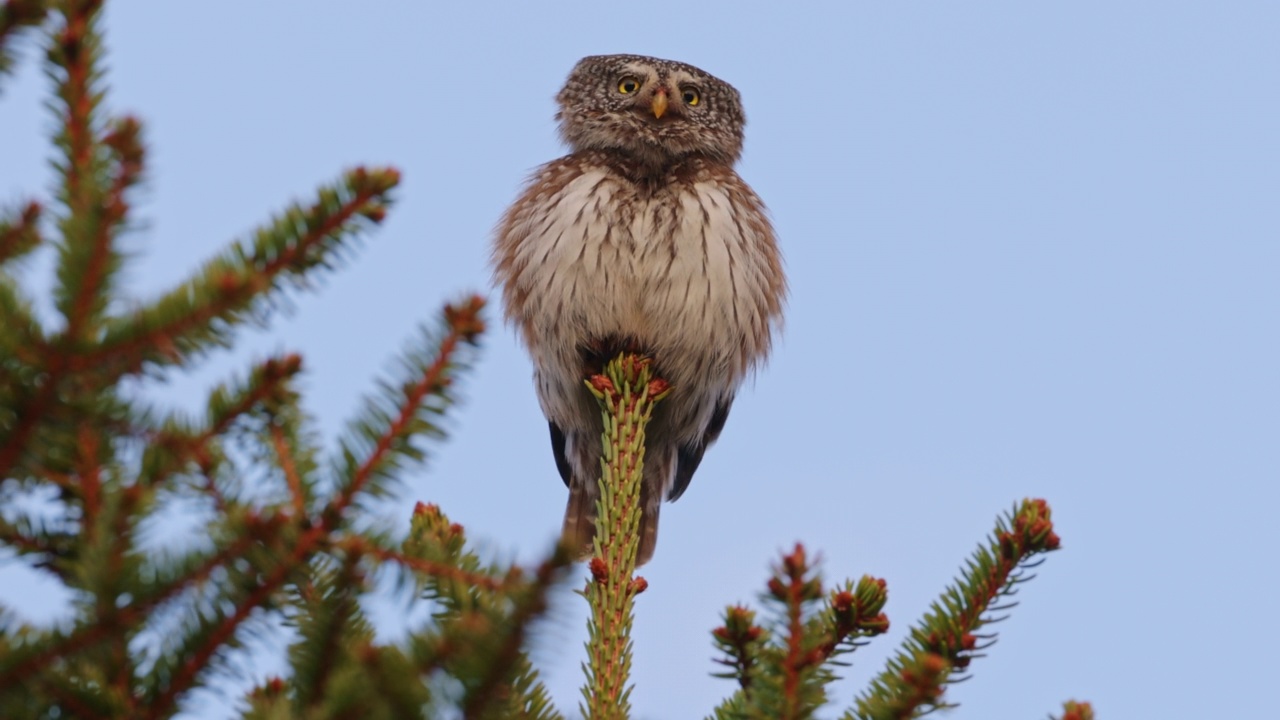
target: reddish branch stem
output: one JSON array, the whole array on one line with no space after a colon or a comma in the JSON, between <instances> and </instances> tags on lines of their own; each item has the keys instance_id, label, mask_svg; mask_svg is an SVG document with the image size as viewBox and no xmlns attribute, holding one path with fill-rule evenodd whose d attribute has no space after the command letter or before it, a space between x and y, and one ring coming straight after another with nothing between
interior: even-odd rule
<instances>
[{"instance_id":1,"label":"reddish branch stem","mask_svg":"<svg viewBox=\"0 0 1280 720\"><path fill-rule=\"evenodd\" d=\"M207 450L208 443L225 432L235 420L247 413L260 403L275 395L286 380L299 372L301 368L301 358L294 353L280 358L266 361L262 367L261 380L221 414L215 423L193 438L157 433L150 442L171 448L177 460L167 466L163 466L151 479L152 484L158 484L170 474L190 461L201 457ZM210 485L210 493L216 493L216 489Z\"/></svg>"},{"instance_id":2,"label":"reddish branch stem","mask_svg":"<svg viewBox=\"0 0 1280 720\"><path fill-rule=\"evenodd\" d=\"M353 553L366 554L387 562L394 562L432 577L446 578L472 586L496 592L501 592L507 589L510 583L506 580L498 580L485 574L469 572L453 565L416 558L394 551L376 546L361 536L353 535L342 539L337 545Z\"/></svg>"},{"instance_id":3,"label":"reddish branch stem","mask_svg":"<svg viewBox=\"0 0 1280 720\"><path fill-rule=\"evenodd\" d=\"M0 691L22 681L45 668L49 663L97 643L108 637L120 627L142 622L154 608L192 586L207 579L214 569L241 555L255 542L254 538L246 535L212 557L190 574L171 583L149 597L137 599L134 603L116 611L108 623L102 620L93 624L83 626L0 674Z\"/></svg>"},{"instance_id":4,"label":"reddish branch stem","mask_svg":"<svg viewBox=\"0 0 1280 720\"><path fill-rule=\"evenodd\" d=\"M529 623L546 610L546 596L557 571L567 563L567 557L557 556L541 564L536 572L534 586L529 590L529 594L515 609L508 621L509 631L496 656L489 664L488 671L482 680L471 692L463 708L463 717L467 719L487 717L486 711L499 696L504 682L519 657Z\"/></svg>"},{"instance_id":5,"label":"reddish branch stem","mask_svg":"<svg viewBox=\"0 0 1280 720\"><path fill-rule=\"evenodd\" d=\"M453 323L433 363L426 369L421 380L408 392L400 414L356 473L351 484L340 493L313 519L307 520L311 527L303 533L290 557L281 563L273 574L262 583L211 635L205 646L187 661L166 690L152 705L152 717L157 717L156 710L170 707L178 694L191 686L200 670L204 668L214 652L227 640L252 609L259 606L286 581L289 574L306 562L333 529L330 523L337 520L363 487L372 473L372 469L389 449L394 438L401 434L425 395L437 387L461 336L458 323ZM356 536L345 541L350 549L365 550L379 557L394 558L394 553L377 548ZM412 566L418 562L406 557L401 560ZM304 522L301 514L297 521Z\"/></svg>"},{"instance_id":6,"label":"reddish branch stem","mask_svg":"<svg viewBox=\"0 0 1280 720\"><path fill-rule=\"evenodd\" d=\"M997 529L996 544L990 569L986 577L971 578L973 593L966 597L966 605L955 613L954 621L947 626L939 621L928 636L920 639L912 651L913 663L900 673L900 680L906 683L907 693L895 698L891 707L899 718L917 717L920 706L929 705L936 706L952 671L967 668L976 642L973 632L983 624L982 617L995 599L1004 593L1012 575L1023 562L1033 555L1057 549L1060 541L1054 530L1047 503L1039 499L1026 501L1013 513L1011 529Z\"/></svg>"},{"instance_id":7,"label":"reddish branch stem","mask_svg":"<svg viewBox=\"0 0 1280 720\"><path fill-rule=\"evenodd\" d=\"M66 353L82 339L90 324L91 306L104 281L113 238L111 229L126 215L127 206L123 199L124 190L136 176L137 169L130 163L123 163L114 183L101 200L96 199L99 190L95 185L94 155L98 144L92 125L93 100L90 76L92 70L84 42L89 33L90 18L98 9L100 2L89 1L73 7L73 12L68 15L62 41L68 79L64 87L67 106L66 125L69 160L66 173L68 211L74 218L95 218L90 255L70 309L64 334L67 344Z\"/></svg>"},{"instance_id":8,"label":"reddish branch stem","mask_svg":"<svg viewBox=\"0 0 1280 720\"><path fill-rule=\"evenodd\" d=\"M82 527L85 534L86 544L92 544L94 540L95 526L101 507L101 469L97 461L98 447L98 438L86 423L82 422L78 429L80 457L79 486L78 491L82 501Z\"/></svg>"},{"instance_id":9,"label":"reddish branch stem","mask_svg":"<svg viewBox=\"0 0 1280 720\"><path fill-rule=\"evenodd\" d=\"M66 179L69 208L73 215L86 210L88 201L85 186L92 173L93 144L90 123L92 99L89 87L90 69L83 42L88 33L91 15L97 11L100 2L67 3L70 7L66 16L66 24L61 37L61 47L65 61L66 81L63 86L63 98L67 106L64 121L67 136L68 156Z\"/></svg>"},{"instance_id":10,"label":"reddish branch stem","mask_svg":"<svg viewBox=\"0 0 1280 720\"><path fill-rule=\"evenodd\" d=\"M205 669L213 655L222 648L253 610L264 605L267 599L282 586L291 574L308 561L329 530L321 525L312 528L302 535L290 555L276 566L274 572L254 589L244 600L237 604L233 613L222 621L206 639L205 643L193 653L175 674L163 693L149 704L148 718L158 718L166 715L179 695L191 687L200 671Z\"/></svg>"},{"instance_id":11,"label":"reddish branch stem","mask_svg":"<svg viewBox=\"0 0 1280 720\"><path fill-rule=\"evenodd\" d=\"M90 118L92 106L89 59L82 44L89 30L90 19L101 3L92 0L78 4L72 3L61 38L67 76L62 89L67 110L64 122L67 135L68 153L66 184L68 210L74 216L92 216L92 210L85 186L92 174L93 137ZM17 422L7 443L0 448L0 477L7 477L21 452L28 444L31 433L47 412L68 365L70 347L82 332L87 313L85 304L97 290L105 263L108 243L98 243L72 306L63 335L68 341L51 354L43 382L30 402L18 405Z\"/></svg>"},{"instance_id":12,"label":"reddish branch stem","mask_svg":"<svg viewBox=\"0 0 1280 720\"><path fill-rule=\"evenodd\" d=\"M123 372L134 372L142 364L142 356L148 349L159 348L170 344L169 339L206 324L246 301L246 296L237 288L233 291L224 293L216 300L187 315L176 319L173 323L154 328L144 334L113 345L103 344L71 359L70 368L77 371L113 362L122 357L131 359ZM336 231L361 211L368 202L381 193L378 189L366 188L358 192L322 223L303 236L289 249L280 253L254 272L255 280L262 281L261 287L269 289L272 280L309 253L314 246Z\"/></svg>"},{"instance_id":13,"label":"reddish branch stem","mask_svg":"<svg viewBox=\"0 0 1280 720\"><path fill-rule=\"evenodd\" d=\"M1049 516L1048 504L1041 500L1026 500L1012 518L1013 527L1008 531L997 532L997 550L995 559L987 578L957 617L960 633L949 633L942 637L930 637L934 651L944 655L954 668L962 669L968 665L968 656L961 654L973 650L976 641L972 633L983 624L982 617L996 598L1003 594L1013 574L1021 564L1034 554L1056 549L1060 542Z\"/></svg>"},{"instance_id":14,"label":"reddish branch stem","mask_svg":"<svg viewBox=\"0 0 1280 720\"><path fill-rule=\"evenodd\" d=\"M301 479L298 473L292 451L287 442L282 429L278 424L272 423L270 427L271 438L289 489L295 517L306 517L306 500Z\"/></svg>"},{"instance_id":15,"label":"reddish branch stem","mask_svg":"<svg viewBox=\"0 0 1280 720\"><path fill-rule=\"evenodd\" d=\"M794 717L800 706L799 690L801 673L806 661L803 645L803 629L802 606L804 600L805 582L804 573L805 565L803 548L798 543L793 554L784 559L784 565L790 572L790 581L787 586L788 631L786 660L783 665L784 673L784 698L785 704L784 717Z\"/></svg>"},{"instance_id":16,"label":"reddish branch stem","mask_svg":"<svg viewBox=\"0 0 1280 720\"><path fill-rule=\"evenodd\" d=\"M408 390L397 417L379 439L373 450L353 475L350 484L332 501L331 510L335 517L344 512L354 498L363 488L390 449L395 439L401 435L406 427L413 419L419 405L426 396L440 386L443 375L449 365L462 335L457 323L451 323L449 333L444 337L434 361L427 367L418 383Z\"/></svg>"}]
</instances>

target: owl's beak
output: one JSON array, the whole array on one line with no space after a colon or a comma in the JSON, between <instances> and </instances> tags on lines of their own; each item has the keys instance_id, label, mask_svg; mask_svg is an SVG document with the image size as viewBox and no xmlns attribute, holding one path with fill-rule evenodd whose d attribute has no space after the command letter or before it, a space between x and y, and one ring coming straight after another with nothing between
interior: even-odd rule
<instances>
[{"instance_id":1,"label":"owl's beak","mask_svg":"<svg viewBox=\"0 0 1280 720\"><path fill-rule=\"evenodd\" d=\"M654 95L651 104L651 108L656 119L660 119L666 111L668 107L668 98L665 89L659 89Z\"/></svg>"}]
</instances>

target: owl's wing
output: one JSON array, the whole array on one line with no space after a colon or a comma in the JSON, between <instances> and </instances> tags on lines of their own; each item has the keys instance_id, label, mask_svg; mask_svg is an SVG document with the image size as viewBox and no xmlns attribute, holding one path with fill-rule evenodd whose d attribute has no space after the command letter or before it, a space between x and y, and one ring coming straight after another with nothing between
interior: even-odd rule
<instances>
[{"instance_id":1,"label":"owl's wing","mask_svg":"<svg viewBox=\"0 0 1280 720\"><path fill-rule=\"evenodd\" d=\"M566 455L566 436L563 430L553 422L548 422L553 452L557 469L567 487L571 485L572 468Z\"/></svg>"},{"instance_id":2,"label":"owl's wing","mask_svg":"<svg viewBox=\"0 0 1280 720\"><path fill-rule=\"evenodd\" d=\"M682 446L678 449L675 480L667 496L668 501L673 501L679 498L687 488L707 449L721 434L728 416L734 397L731 395L718 401L701 439L694 444Z\"/></svg>"}]
</instances>

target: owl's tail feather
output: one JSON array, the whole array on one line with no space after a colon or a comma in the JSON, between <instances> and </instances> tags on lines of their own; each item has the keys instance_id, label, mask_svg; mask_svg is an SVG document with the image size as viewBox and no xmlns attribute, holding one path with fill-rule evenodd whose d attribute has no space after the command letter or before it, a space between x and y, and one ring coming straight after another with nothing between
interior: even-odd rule
<instances>
[{"instance_id":1,"label":"owl's tail feather","mask_svg":"<svg viewBox=\"0 0 1280 720\"><path fill-rule=\"evenodd\" d=\"M562 543L576 550L576 559L583 560L591 556L595 534L596 498L575 483L571 488L562 531ZM646 563L652 558L656 547L659 505L642 508L639 530L639 541L636 563L637 567Z\"/></svg>"},{"instance_id":2,"label":"owl's tail feather","mask_svg":"<svg viewBox=\"0 0 1280 720\"><path fill-rule=\"evenodd\" d=\"M561 543L574 550L577 561L589 558L593 550L593 540L595 533L596 503L595 498L576 483L571 483L569 498L563 525Z\"/></svg>"},{"instance_id":3,"label":"owl's tail feather","mask_svg":"<svg viewBox=\"0 0 1280 720\"><path fill-rule=\"evenodd\" d=\"M639 527L639 543L637 552L636 565L638 567L648 562L654 555L656 545L660 504L642 509Z\"/></svg>"}]
</instances>

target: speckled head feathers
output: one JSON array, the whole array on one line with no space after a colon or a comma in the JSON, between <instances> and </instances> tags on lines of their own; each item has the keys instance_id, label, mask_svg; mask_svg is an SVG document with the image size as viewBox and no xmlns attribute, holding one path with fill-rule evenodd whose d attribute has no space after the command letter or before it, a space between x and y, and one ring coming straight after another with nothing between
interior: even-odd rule
<instances>
[{"instance_id":1,"label":"speckled head feathers","mask_svg":"<svg viewBox=\"0 0 1280 720\"><path fill-rule=\"evenodd\" d=\"M637 55L606 55L585 57L573 69L558 96L560 134L573 151L594 150L617 151L647 166L666 167L694 154L731 166L741 155L745 118L739 94L731 85L689 64Z\"/></svg>"}]
</instances>

